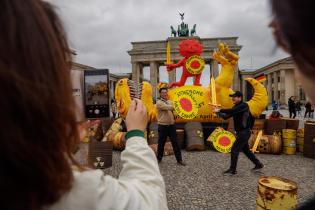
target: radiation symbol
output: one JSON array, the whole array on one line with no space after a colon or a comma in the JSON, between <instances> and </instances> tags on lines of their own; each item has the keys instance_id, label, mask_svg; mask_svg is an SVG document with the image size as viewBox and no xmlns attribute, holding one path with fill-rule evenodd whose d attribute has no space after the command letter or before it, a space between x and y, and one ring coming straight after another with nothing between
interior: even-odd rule
<instances>
[{"instance_id":1,"label":"radiation symbol","mask_svg":"<svg viewBox=\"0 0 315 210\"><path fill-rule=\"evenodd\" d=\"M205 66L205 61L200 56L196 55L189 57L187 61L186 62L186 68L189 73L194 74L200 74L203 70Z\"/></svg>"},{"instance_id":2,"label":"radiation symbol","mask_svg":"<svg viewBox=\"0 0 315 210\"><path fill-rule=\"evenodd\" d=\"M96 168L103 167L105 163L102 159L102 157L96 157L95 159L97 160L93 163L95 167Z\"/></svg>"},{"instance_id":3,"label":"radiation symbol","mask_svg":"<svg viewBox=\"0 0 315 210\"><path fill-rule=\"evenodd\" d=\"M175 95L173 100L174 104L174 110L176 114L180 117L184 119L193 119L197 116L198 112L198 104L194 97L190 96L192 95L184 94L186 95L182 95L179 97L176 95Z\"/></svg>"},{"instance_id":4,"label":"radiation symbol","mask_svg":"<svg viewBox=\"0 0 315 210\"><path fill-rule=\"evenodd\" d=\"M218 128L209 136L208 141L210 141L211 142L214 149L222 153L228 153L230 152L232 147L235 140L235 136L232 133L225 130L221 128Z\"/></svg>"}]
</instances>

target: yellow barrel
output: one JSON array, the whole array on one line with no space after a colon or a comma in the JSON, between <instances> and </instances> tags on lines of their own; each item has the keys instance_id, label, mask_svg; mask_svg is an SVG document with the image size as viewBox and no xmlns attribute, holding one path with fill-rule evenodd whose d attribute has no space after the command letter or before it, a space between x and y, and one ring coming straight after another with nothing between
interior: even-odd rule
<instances>
[{"instance_id":1,"label":"yellow barrel","mask_svg":"<svg viewBox=\"0 0 315 210\"><path fill-rule=\"evenodd\" d=\"M304 142L304 137L297 137L297 148L299 152L303 152Z\"/></svg>"},{"instance_id":2,"label":"yellow barrel","mask_svg":"<svg viewBox=\"0 0 315 210\"><path fill-rule=\"evenodd\" d=\"M296 138L297 131L292 129L283 129L282 132L282 137L285 138L289 139L294 138Z\"/></svg>"},{"instance_id":3,"label":"yellow barrel","mask_svg":"<svg viewBox=\"0 0 315 210\"><path fill-rule=\"evenodd\" d=\"M284 138L283 141L283 145L284 145L283 149L283 153L289 155L294 155L296 152L296 139L292 139Z\"/></svg>"},{"instance_id":4,"label":"yellow barrel","mask_svg":"<svg viewBox=\"0 0 315 210\"><path fill-rule=\"evenodd\" d=\"M304 128L300 129L298 129L297 132L297 149L298 151L303 153L304 141Z\"/></svg>"},{"instance_id":5,"label":"yellow barrel","mask_svg":"<svg viewBox=\"0 0 315 210\"><path fill-rule=\"evenodd\" d=\"M300 129L298 129L297 132L297 137L303 137L304 139L304 128Z\"/></svg>"},{"instance_id":6,"label":"yellow barrel","mask_svg":"<svg viewBox=\"0 0 315 210\"><path fill-rule=\"evenodd\" d=\"M258 186L256 203L257 205L257 210L264 210L268 209L273 210L286 210L295 209L298 203L297 198L297 185L295 182L279 177L272 176L268 177L263 176L258 181Z\"/></svg>"},{"instance_id":7,"label":"yellow barrel","mask_svg":"<svg viewBox=\"0 0 315 210\"><path fill-rule=\"evenodd\" d=\"M283 144L283 153L285 154L292 155L296 153L296 130L290 129L284 129L282 130Z\"/></svg>"}]
</instances>

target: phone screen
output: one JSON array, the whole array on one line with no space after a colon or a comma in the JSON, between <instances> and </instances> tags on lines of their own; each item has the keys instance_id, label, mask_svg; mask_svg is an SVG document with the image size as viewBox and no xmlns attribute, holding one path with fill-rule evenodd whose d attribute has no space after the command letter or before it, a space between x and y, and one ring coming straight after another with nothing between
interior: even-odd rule
<instances>
[{"instance_id":1,"label":"phone screen","mask_svg":"<svg viewBox=\"0 0 315 210\"><path fill-rule=\"evenodd\" d=\"M85 71L84 79L85 93L85 109L86 117L89 118L100 118L109 117L109 92L110 94L109 87L109 74L107 69L105 70L93 70Z\"/></svg>"}]
</instances>

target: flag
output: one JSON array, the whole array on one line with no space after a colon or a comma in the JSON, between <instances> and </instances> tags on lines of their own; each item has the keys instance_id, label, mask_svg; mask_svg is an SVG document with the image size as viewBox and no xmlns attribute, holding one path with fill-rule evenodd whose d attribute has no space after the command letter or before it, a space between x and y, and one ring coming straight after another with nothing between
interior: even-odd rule
<instances>
[{"instance_id":1,"label":"flag","mask_svg":"<svg viewBox=\"0 0 315 210\"><path fill-rule=\"evenodd\" d=\"M260 82L262 83L262 82L266 81L266 76L264 75L262 75L255 78L255 79Z\"/></svg>"}]
</instances>

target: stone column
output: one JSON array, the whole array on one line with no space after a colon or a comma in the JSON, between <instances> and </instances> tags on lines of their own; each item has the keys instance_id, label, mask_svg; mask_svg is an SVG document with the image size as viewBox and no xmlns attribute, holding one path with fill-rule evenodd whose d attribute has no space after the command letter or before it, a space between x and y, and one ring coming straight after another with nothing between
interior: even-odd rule
<instances>
[{"instance_id":1,"label":"stone column","mask_svg":"<svg viewBox=\"0 0 315 210\"><path fill-rule=\"evenodd\" d=\"M284 96L286 96L285 92L286 94L285 85L285 70L281 70L280 73L280 100L281 104L286 104L286 97Z\"/></svg>"},{"instance_id":2,"label":"stone column","mask_svg":"<svg viewBox=\"0 0 315 210\"><path fill-rule=\"evenodd\" d=\"M234 91L239 90L240 90L240 83L239 70L238 65L236 65L234 71L233 85L233 89Z\"/></svg>"},{"instance_id":3,"label":"stone column","mask_svg":"<svg viewBox=\"0 0 315 210\"><path fill-rule=\"evenodd\" d=\"M210 77L213 75L215 79L219 74L219 68L218 63L217 61L212 59L210 62Z\"/></svg>"},{"instance_id":4,"label":"stone column","mask_svg":"<svg viewBox=\"0 0 315 210\"><path fill-rule=\"evenodd\" d=\"M270 105L272 102L272 76L270 72L267 76L267 83L268 81L267 85L268 99L269 99L268 102Z\"/></svg>"},{"instance_id":5,"label":"stone column","mask_svg":"<svg viewBox=\"0 0 315 210\"><path fill-rule=\"evenodd\" d=\"M172 70L172 71L168 73L169 81L169 83L175 82L176 80L176 69Z\"/></svg>"},{"instance_id":6,"label":"stone column","mask_svg":"<svg viewBox=\"0 0 315 210\"><path fill-rule=\"evenodd\" d=\"M140 80L140 63L136 62L133 62L132 65L132 79L133 81L138 83Z\"/></svg>"},{"instance_id":7,"label":"stone column","mask_svg":"<svg viewBox=\"0 0 315 210\"><path fill-rule=\"evenodd\" d=\"M278 103L279 103L279 99L278 92L279 89L278 84L278 72L274 72L273 74L274 86L274 100Z\"/></svg>"},{"instance_id":8,"label":"stone column","mask_svg":"<svg viewBox=\"0 0 315 210\"><path fill-rule=\"evenodd\" d=\"M159 75L158 66L157 62L151 61L150 64L150 81L152 88L152 95L155 99L157 95L157 91L158 75L157 77L158 73Z\"/></svg>"},{"instance_id":9,"label":"stone column","mask_svg":"<svg viewBox=\"0 0 315 210\"><path fill-rule=\"evenodd\" d=\"M241 76L241 84L242 88L241 92L243 93L244 99L245 100L249 100L247 98L246 89L247 83L246 85L247 82L245 80L245 76Z\"/></svg>"}]
</instances>

